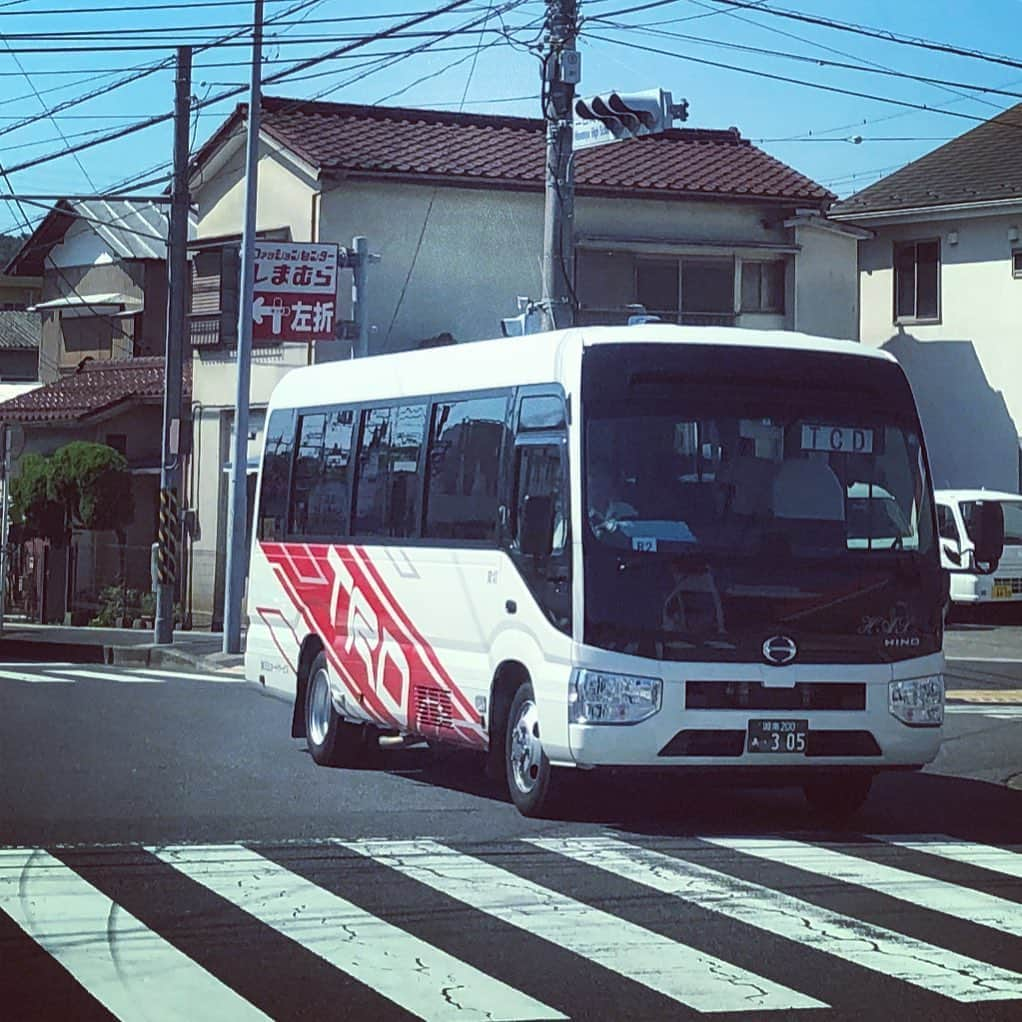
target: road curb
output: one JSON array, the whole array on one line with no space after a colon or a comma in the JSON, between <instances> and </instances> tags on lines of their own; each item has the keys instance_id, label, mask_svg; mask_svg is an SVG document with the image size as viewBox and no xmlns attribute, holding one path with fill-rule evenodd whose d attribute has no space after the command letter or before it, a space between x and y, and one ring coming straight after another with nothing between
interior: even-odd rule
<instances>
[{"instance_id":1,"label":"road curb","mask_svg":"<svg viewBox=\"0 0 1022 1022\"><path fill-rule=\"evenodd\" d=\"M946 693L946 699L948 703L957 704L1022 705L1022 689L977 689L973 690L951 690Z\"/></svg>"},{"instance_id":2,"label":"road curb","mask_svg":"<svg viewBox=\"0 0 1022 1022\"><path fill-rule=\"evenodd\" d=\"M94 644L82 643L70 643L4 638L0 644L3 662L36 661L66 661L74 663L84 663L101 664L105 662L103 647Z\"/></svg>"}]
</instances>

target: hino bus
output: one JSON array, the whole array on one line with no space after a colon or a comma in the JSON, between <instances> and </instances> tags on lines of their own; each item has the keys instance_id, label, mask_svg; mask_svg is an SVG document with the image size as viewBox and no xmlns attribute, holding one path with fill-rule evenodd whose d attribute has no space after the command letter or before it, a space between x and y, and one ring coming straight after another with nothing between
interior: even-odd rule
<instances>
[{"instance_id":1,"label":"hino bus","mask_svg":"<svg viewBox=\"0 0 1022 1022\"><path fill-rule=\"evenodd\" d=\"M478 749L506 778L512 801L526 816L548 813L567 772L629 767L734 774L734 780L801 785L811 806L836 814L858 808L878 771L919 769L939 751L944 711L942 616L948 585L940 563L932 489L916 407L904 372L885 352L793 333L649 325L577 329L312 366L291 372L276 387L268 411L251 549L246 676L294 699L292 728L320 765L356 765L381 745L421 739ZM977 527L980 560L994 539Z\"/></svg>"}]
</instances>

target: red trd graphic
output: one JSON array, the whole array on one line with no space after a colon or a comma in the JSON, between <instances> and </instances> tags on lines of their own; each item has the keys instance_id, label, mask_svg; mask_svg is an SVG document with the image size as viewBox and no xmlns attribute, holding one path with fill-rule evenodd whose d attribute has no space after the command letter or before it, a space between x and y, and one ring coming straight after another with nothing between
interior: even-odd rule
<instances>
[{"instance_id":1,"label":"red trd graphic","mask_svg":"<svg viewBox=\"0 0 1022 1022\"><path fill-rule=\"evenodd\" d=\"M261 543L262 550L290 601L303 617L306 627L322 639L329 663L361 710L382 726L485 746L486 738L475 712L443 667L432 648L403 611L364 548L318 544Z\"/></svg>"}]
</instances>

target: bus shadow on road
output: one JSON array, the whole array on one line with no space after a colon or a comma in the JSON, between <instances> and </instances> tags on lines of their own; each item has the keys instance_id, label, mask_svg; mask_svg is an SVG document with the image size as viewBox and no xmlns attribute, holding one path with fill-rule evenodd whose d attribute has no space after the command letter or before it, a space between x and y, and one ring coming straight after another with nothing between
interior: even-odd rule
<instances>
[{"instance_id":1,"label":"bus shadow on road","mask_svg":"<svg viewBox=\"0 0 1022 1022\"><path fill-rule=\"evenodd\" d=\"M564 791L548 821L602 825L635 833L655 835L776 833L826 829L852 833L947 834L990 843L1022 843L1022 791L987 782L927 773L892 773L877 777L870 798L862 809L843 820L810 811L799 788L739 787L724 780L683 773L610 771L598 774L569 774L561 779ZM479 757L463 753L437 753L424 749L409 749L384 755L378 769L416 783L450 790L511 806L505 784L485 777Z\"/></svg>"}]
</instances>

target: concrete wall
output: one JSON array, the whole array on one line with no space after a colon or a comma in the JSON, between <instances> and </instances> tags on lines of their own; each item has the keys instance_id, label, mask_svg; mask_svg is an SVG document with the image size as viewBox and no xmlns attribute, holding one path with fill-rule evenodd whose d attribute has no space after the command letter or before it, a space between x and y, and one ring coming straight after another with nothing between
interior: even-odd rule
<instances>
[{"instance_id":1,"label":"concrete wall","mask_svg":"<svg viewBox=\"0 0 1022 1022\"><path fill-rule=\"evenodd\" d=\"M795 228L795 238L800 247L795 263L794 291L794 329L807 333L849 340L859 340L859 293L857 275L848 268L856 265L857 243L856 238L808 225Z\"/></svg>"},{"instance_id":2,"label":"concrete wall","mask_svg":"<svg viewBox=\"0 0 1022 1022\"><path fill-rule=\"evenodd\" d=\"M1012 278L1012 246L1008 231L1022 225L1017 217L1002 216L871 227L877 237L861 243L859 255L862 342L887 348L901 360L910 378L921 410L936 484L945 487L985 487L1019 490L1019 437L1022 433L1022 354L1018 325L1022 318L1022 279ZM895 325L893 313L893 250L894 242L941 238L940 322L931 324Z\"/></svg>"},{"instance_id":3,"label":"concrete wall","mask_svg":"<svg viewBox=\"0 0 1022 1022\"><path fill-rule=\"evenodd\" d=\"M187 505L195 511L196 531L191 539L189 552L190 578L185 599L194 627L222 626L224 581L226 564L228 477L223 467L229 463L236 387L236 360L231 352L222 350L196 351L193 358L193 387L194 445L186 487ZM261 453L263 416L273 387L290 369L307 364L308 350L305 344L255 350L251 367L249 459L254 462Z\"/></svg>"}]
</instances>

